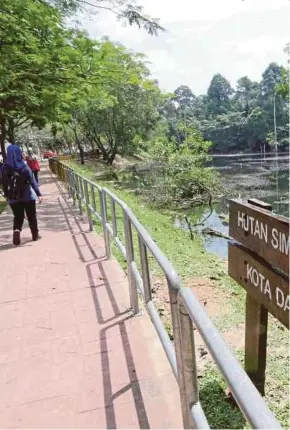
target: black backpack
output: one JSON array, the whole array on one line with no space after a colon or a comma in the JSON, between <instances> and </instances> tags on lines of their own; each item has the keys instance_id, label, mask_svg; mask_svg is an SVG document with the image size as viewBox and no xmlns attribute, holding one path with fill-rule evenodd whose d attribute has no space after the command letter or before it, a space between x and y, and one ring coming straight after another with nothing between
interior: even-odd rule
<instances>
[{"instance_id":1,"label":"black backpack","mask_svg":"<svg viewBox=\"0 0 290 430\"><path fill-rule=\"evenodd\" d=\"M4 196L10 200L19 200L24 196L25 187L29 182L27 176L27 171L24 169L14 169L8 165L5 165L2 171L2 181Z\"/></svg>"}]
</instances>

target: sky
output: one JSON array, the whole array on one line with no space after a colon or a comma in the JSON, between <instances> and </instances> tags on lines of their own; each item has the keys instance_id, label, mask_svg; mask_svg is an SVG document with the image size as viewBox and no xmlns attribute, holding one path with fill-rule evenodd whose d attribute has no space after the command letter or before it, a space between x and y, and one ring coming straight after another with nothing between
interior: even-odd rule
<instances>
[{"instance_id":1,"label":"sky","mask_svg":"<svg viewBox=\"0 0 290 430\"><path fill-rule=\"evenodd\" d=\"M174 91L179 85L188 85L196 95L206 93L210 81L215 73L221 73L235 86L237 79L246 75L255 80L259 80L263 72L270 62L276 62L286 65L287 59L283 49L290 40L290 0L140 0L139 4L143 6L146 13L153 17L159 18L161 24L166 30L157 37L151 36L135 27L125 26L116 21L115 16L109 12L102 12L97 15L90 14L84 14L81 19L82 25L89 33L93 37L109 36L111 40L120 42L128 48L137 52L142 52L147 56L152 74L159 82L161 89L165 91Z\"/></svg>"}]
</instances>

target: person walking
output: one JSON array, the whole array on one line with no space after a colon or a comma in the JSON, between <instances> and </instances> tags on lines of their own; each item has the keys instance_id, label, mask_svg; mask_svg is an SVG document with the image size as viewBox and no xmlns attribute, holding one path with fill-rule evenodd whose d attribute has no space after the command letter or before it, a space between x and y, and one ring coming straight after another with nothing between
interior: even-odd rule
<instances>
[{"instance_id":1,"label":"person walking","mask_svg":"<svg viewBox=\"0 0 290 430\"><path fill-rule=\"evenodd\" d=\"M20 245L21 241L20 237L25 215L26 214L31 232L33 241L40 239L37 220L36 207L36 195L41 203L41 194L31 170L28 165L24 162L22 150L17 145L10 145L7 149L7 158L5 163L1 168L0 179L2 184L4 195L6 197L14 215L13 230L13 245Z\"/></svg>"},{"instance_id":2,"label":"person walking","mask_svg":"<svg viewBox=\"0 0 290 430\"><path fill-rule=\"evenodd\" d=\"M26 158L27 164L30 168L38 185L39 185L38 174L40 170L40 165L35 154L30 150L28 152L27 160Z\"/></svg>"}]
</instances>

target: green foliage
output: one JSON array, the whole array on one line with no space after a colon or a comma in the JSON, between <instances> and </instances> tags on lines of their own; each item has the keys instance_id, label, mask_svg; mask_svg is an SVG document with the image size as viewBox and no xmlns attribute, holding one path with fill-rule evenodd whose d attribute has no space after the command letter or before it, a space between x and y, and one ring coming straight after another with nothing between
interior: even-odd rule
<instances>
[{"instance_id":1,"label":"green foliage","mask_svg":"<svg viewBox=\"0 0 290 430\"><path fill-rule=\"evenodd\" d=\"M68 15L76 12L80 10L95 11L106 10L112 12L121 21L126 24L135 25L139 28L141 28L148 32L148 34L157 36L159 32L164 31L164 28L159 24L159 20L151 17L144 13L143 7L132 2L124 0L91 0L87 1L83 0L46 0L46 4L51 4L57 7L63 14Z\"/></svg>"},{"instance_id":2,"label":"green foliage","mask_svg":"<svg viewBox=\"0 0 290 430\"><path fill-rule=\"evenodd\" d=\"M69 105L79 97L80 92L85 93L88 88L84 80L92 75L90 66L92 55L97 56L96 43L87 38L85 34L78 31L65 29L61 15L58 11L45 3L31 0L2 0L0 15L0 38L3 42L1 48L0 79L1 90L0 106L1 145L3 151L3 141L8 130L13 140L15 128L26 122L39 127L43 127L47 121L55 121L59 116L61 112L66 112Z\"/></svg>"},{"instance_id":3,"label":"green foliage","mask_svg":"<svg viewBox=\"0 0 290 430\"><path fill-rule=\"evenodd\" d=\"M208 100L208 107L210 114L214 115L221 114L227 111L230 105L230 96L232 95L233 91L230 84L228 80L224 78L221 74L216 74L212 79L207 92Z\"/></svg>"},{"instance_id":4,"label":"green foliage","mask_svg":"<svg viewBox=\"0 0 290 430\"><path fill-rule=\"evenodd\" d=\"M21 2L17 0L5 0L1 3L0 26L0 38L3 42L1 48L0 80L1 84L0 112L1 122L11 118L19 118L30 116L36 122L39 115L36 111L44 107L44 97L47 102L47 111L51 107L52 101L57 94L52 81L58 65L58 52L57 45L61 47L63 40L62 31L59 27L60 17L57 11L53 10L46 5L28 0ZM55 63L52 58L52 49L56 50Z\"/></svg>"},{"instance_id":5,"label":"green foliage","mask_svg":"<svg viewBox=\"0 0 290 430\"><path fill-rule=\"evenodd\" d=\"M267 136L274 131L274 100L275 98L276 117L279 146L280 150L286 150L289 144L288 122L288 106L287 101L289 90L289 78L285 68L275 63L271 63L264 72L260 82L256 82L245 76L239 79L235 90L232 89L230 84L221 74L217 74L212 78L206 95L196 97L187 86L181 86L176 89L172 98L167 101L162 113L168 124L168 138L175 138L180 145L184 140L186 136L178 129L180 121L186 122L187 126L197 128L202 132L205 139L212 141L212 152L254 152L263 150L265 145L266 150L271 150L271 144Z\"/></svg>"},{"instance_id":6,"label":"green foliage","mask_svg":"<svg viewBox=\"0 0 290 430\"><path fill-rule=\"evenodd\" d=\"M177 103L180 108L185 109L189 108L192 106L196 99L196 97L188 86L183 85L179 87L174 91L175 98L174 96L174 99L176 103Z\"/></svg>"},{"instance_id":7,"label":"green foliage","mask_svg":"<svg viewBox=\"0 0 290 430\"><path fill-rule=\"evenodd\" d=\"M99 109L120 105L126 99L132 88L139 89L139 104L142 93L155 92L148 88L152 84L145 81L149 74L142 61L142 56L129 53L124 47L114 44L108 40L98 41L90 39L85 32L67 28L65 24L65 16L90 3L79 0L44 0L40 1L30 0L3 0L1 4L0 17L1 62L0 67L0 137L1 149L5 157L4 141L7 133L12 141L17 128L24 125L44 127L46 123L58 123L63 129L69 126L72 130L78 147L81 149L80 127L78 119L80 113L97 100ZM126 20L130 25L134 24L145 29L151 34L156 34L161 28L157 21L143 14L142 8L129 3L116 1L108 9L117 11L117 17ZM144 108L142 119L150 126L151 116L148 120L148 112ZM92 6L99 8L107 8L104 2L97 0ZM120 92L125 86L128 92L122 96ZM118 120L122 121L125 116L118 115ZM135 102L131 99L127 104Z\"/></svg>"},{"instance_id":8,"label":"green foliage","mask_svg":"<svg viewBox=\"0 0 290 430\"><path fill-rule=\"evenodd\" d=\"M283 98L289 101L289 71L286 70L286 68L283 68L282 71L282 77L281 84L280 82L277 86L277 93L281 95Z\"/></svg>"},{"instance_id":9,"label":"green foliage","mask_svg":"<svg viewBox=\"0 0 290 430\"><path fill-rule=\"evenodd\" d=\"M290 60L290 43L288 43L285 48L284 51L287 56L287 60L288 68L282 67L282 77L281 81L277 86L277 92L282 95L283 98L289 102L289 92L290 88L289 84L289 80Z\"/></svg>"},{"instance_id":10,"label":"green foliage","mask_svg":"<svg viewBox=\"0 0 290 430\"><path fill-rule=\"evenodd\" d=\"M127 55L120 59L123 68L126 72L121 78L121 82L116 84L112 84L106 88L106 94L102 100L93 100L89 101L86 107L79 112L78 120L84 135L94 148L96 146L103 156L104 160L111 164L114 160L116 154L125 155L133 155L142 143L153 129L159 117L158 107L160 103L161 95L160 91L154 82L147 79L148 71L138 58Z\"/></svg>"},{"instance_id":11,"label":"green foliage","mask_svg":"<svg viewBox=\"0 0 290 430\"><path fill-rule=\"evenodd\" d=\"M282 72L283 68L276 63L270 63L268 67L267 67L262 75L262 80L260 86L262 95L266 95L272 94L275 92L277 85L281 83L282 79Z\"/></svg>"},{"instance_id":12,"label":"green foliage","mask_svg":"<svg viewBox=\"0 0 290 430\"><path fill-rule=\"evenodd\" d=\"M188 234L181 229L172 227L173 222L172 215L165 211L161 211L149 207L144 203L143 196L137 196L125 189L117 187L118 183L112 183L111 179L108 181L100 180L96 181L102 186L105 186L126 202L143 225L156 242L164 254L173 262L176 269L182 278L190 276L194 273L196 277L204 276L208 277L217 276L217 272L225 274L224 264L219 258L212 254L208 254L205 265L205 253L201 237L197 235L194 241L189 240ZM87 166L83 166L71 160L68 164L82 175L94 181L101 166L99 162L94 162ZM237 286L234 282L227 278L229 283L225 282L224 275L219 278L220 287L227 291L232 287L237 294L241 294L243 290ZM118 225L118 232L123 232L122 217L117 219ZM160 274L161 270L156 262L154 269Z\"/></svg>"},{"instance_id":13,"label":"green foliage","mask_svg":"<svg viewBox=\"0 0 290 430\"><path fill-rule=\"evenodd\" d=\"M210 160L208 153L212 143L204 140L200 132L184 123L180 123L177 130L184 135L184 139L181 145L173 138L168 141L164 141L160 140L155 142L150 152L162 172L163 180L152 189L147 190L151 202L160 206L170 205L174 202L177 203L183 200L189 200L193 202L201 202L207 199L213 194L219 192L218 179L217 175L212 168L207 168L206 165Z\"/></svg>"}]
</instances>

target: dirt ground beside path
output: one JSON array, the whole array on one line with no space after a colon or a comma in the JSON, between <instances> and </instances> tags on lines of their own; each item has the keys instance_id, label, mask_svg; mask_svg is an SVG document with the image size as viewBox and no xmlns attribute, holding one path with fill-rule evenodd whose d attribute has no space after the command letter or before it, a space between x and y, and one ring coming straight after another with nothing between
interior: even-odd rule
<instances>
[{"instance_id":1,"label":"dirt ground beside path","mask_svg":"<svg viewBox=\"0 0 290 430\"><path fill-rule=\"evenodd\" d=\"M206 311L208 315L213 321L225 314L224 318L227 318L225 306L227 301L231 296L222 293L212 280L205 278L197 277L195 278L187 278L183 281L183 285L188 288L191 288L197 298ZM170 305L166 281L156 277L153 282L153 297L161 318L171 337L172 337L172 331L170 313ZM244 325L239 326L234 326L222 333L224 339L232 350L242 348L244 347ZM202 371L205 365L212 361L207 349L198 331L195 329L195 335L196 357L199 371Z\"/></svg>"}]
</instances>

